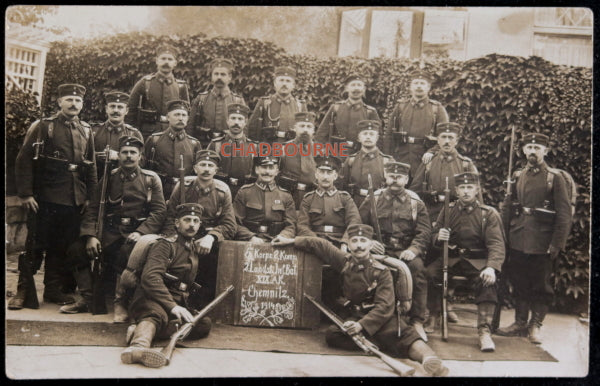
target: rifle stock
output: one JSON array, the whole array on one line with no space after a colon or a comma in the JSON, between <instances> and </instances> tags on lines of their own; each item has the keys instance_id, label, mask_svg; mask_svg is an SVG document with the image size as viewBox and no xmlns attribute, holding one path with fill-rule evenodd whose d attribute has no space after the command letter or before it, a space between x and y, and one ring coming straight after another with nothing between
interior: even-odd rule
<instances>
[{"instance_id":1,"label":"rifle stock","mask_svg":"<svg viewBox=\"0 0 600 386\"><path fill-rule=\"evenodd\" d=\"M374 193L374 189L371 175L369 172L368 176L368 194L370 198L370 205L371 215L373 218L373 224L376 234L377 239L380 243L384 243L383 242L380 225L379 225L377 212L375 198Z\"/></svg>"},{"instance_id":2,"label":"rifle stock","mask_svg":"<svg viewBox=\"0 0 600 386\"><path fill-rule=\"evenodd\" d=\"M91 310L92 314L107 314L106 302L104 298L104 294L102 289L103 253L98 254L100 255L94 257L93 266L93 286ZM106 202L106 198L108 182L108 174L110 162L109 159L110 149L110 145L107 145L104 151L106 158L103 173L100 199L97 222L97 239L102 242Z\"/></svg>"},{"instance_id":3,"label":"rifle stock","mask_svg":"<svg viewBox=\"0 0 600 386\"><path fill-rule=\"evenodd\" d=\"M173 334L170 339L169 344L162 349L161 352L164 356L166 361L165 365L169 364L177 342L184 339L191 331L194 325L198 323L198 321L207 315L211 311L230 293L234 290L234 286L230 285L211 302L196 315L194 317L192 322L185 323L182 327Z\"/></svg>"},{"instance_id":4,"label":"rifle stock","mask_svg":"<svg viewBox=\"0 0 600 386\"><path fill-rule=\"evenodd\" d=\"M442 338L443 342L448 340L448 303L447 305L448 292L448 241L446 240L443 245L443 285L442 308L442 321L441 326ZM446 199L444 201L444 228L448 229L449 221L449 203L450 191L449 189L448 176L445 179L446 186L444 190Z\"/></svg>"},{"instance_id":5,"label":"rifle stock","mask_svg":"<svg viewBox=\"0 0 600 386\"><path fill-rule=\"evenodd\" d=\"M345 327L343 322L337 315L324 305L313 297L305 293L304 296L322 312L345 334L352 338L356 345L360 347L365 353L376 356L380 359L392 369L400 376L409 376L414 374L415 369L381 352L377 347L377 346L370 341L361 333L350 335Z\"/></svg>"}]
</instances>

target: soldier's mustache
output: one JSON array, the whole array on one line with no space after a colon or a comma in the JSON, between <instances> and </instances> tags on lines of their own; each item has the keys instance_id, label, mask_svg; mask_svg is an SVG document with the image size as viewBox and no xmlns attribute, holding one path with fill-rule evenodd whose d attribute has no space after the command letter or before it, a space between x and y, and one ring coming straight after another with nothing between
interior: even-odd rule
<instances>
[{"instance_id":1,"label":"soldier's mustache","mask_svg":"<svg viewBox=\"0 0 600 386\"><path fill-rule=\"evenodd\" d=\"M239 128L237 129L241 128L241 126L237 124L235 124L230 128Z\"/></svg>"}]
</instances>

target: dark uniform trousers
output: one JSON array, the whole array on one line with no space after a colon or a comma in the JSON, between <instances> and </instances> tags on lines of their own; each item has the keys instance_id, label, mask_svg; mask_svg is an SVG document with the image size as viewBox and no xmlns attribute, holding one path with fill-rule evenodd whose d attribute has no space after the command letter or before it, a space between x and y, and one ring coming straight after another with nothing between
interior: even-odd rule
<instances>
[{"instance_id":1,"label":"dark uniform trousers","mask_svg":"<svg viewBox=\"0 0 600 386\"><path fill-rule=\"evenodd\" d=\"M553 271L553 261L549 254L528 254L511 248L510 253L510 260L507 268L511 282L513 285L515 298L524 299L531 305L538 303L550 304L553 298L554 293L551 281L551 274Z\"/></svg>"}]
</instances>

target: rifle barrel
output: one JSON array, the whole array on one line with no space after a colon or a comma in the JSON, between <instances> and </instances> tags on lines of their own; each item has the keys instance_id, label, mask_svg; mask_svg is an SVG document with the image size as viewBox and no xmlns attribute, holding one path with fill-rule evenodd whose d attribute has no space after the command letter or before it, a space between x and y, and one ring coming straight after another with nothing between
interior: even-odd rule
<instances>
[{"instance_id":1,"label":"rifle barrel","mask_svg":"<svg viewBox=\"0 0 600 386\"><path fill-rule=\"evenodd\" d=\"M442 333L442 341L448 341L448 308L447 304L448 290L448 240L445 240L443 246L443 279L442 314L442 323L441 327ZM445 195L444 206L444 228L448 230L449 222L449 207L450 193L448 177L445 178L446 185L444 191Z\"/></svg>"}]
</instances>

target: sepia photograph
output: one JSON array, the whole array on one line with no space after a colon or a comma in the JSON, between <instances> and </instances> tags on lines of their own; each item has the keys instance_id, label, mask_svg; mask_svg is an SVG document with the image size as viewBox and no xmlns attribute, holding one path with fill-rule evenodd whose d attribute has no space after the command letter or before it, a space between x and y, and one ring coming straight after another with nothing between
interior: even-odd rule
<instances>
[{"instance_id":1,"label":"sepia photograph","mask_svg":"<svg viewBox=\"0 0 600 386\"><path fill-rule=\"evenodd\" d=\"M371 6L126 6L10 5L5 10L5 373L9 380L197 378L397 377L584 378L591 373L590 349L593 45L594 13L586 7Z\"/></svg>"}]
</instances>

